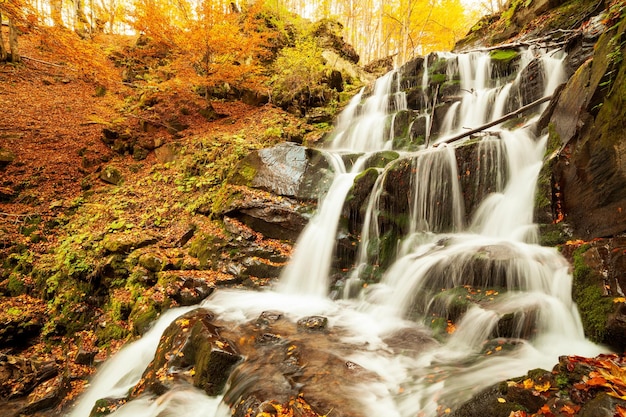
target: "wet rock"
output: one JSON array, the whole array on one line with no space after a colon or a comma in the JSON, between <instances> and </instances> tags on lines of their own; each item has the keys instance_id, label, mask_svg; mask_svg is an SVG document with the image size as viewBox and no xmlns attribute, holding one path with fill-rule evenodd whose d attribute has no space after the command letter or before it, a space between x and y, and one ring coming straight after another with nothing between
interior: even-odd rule
<instances>
[{"instance_id":1,"label":"wet rock","mask_svg":"<svg viewBox=\"0 0 626 417\"><path fill-rule=\"evenodd\" d=\"M486 139L481 141L471 142L456 149L457 166L460 184L463 196L465 212L465 220L469 222L474 217L476 210L485 197L492 193L502 191L507 180L507 169L505 148L501 140L493 139Z\"/></svg>"},{"instance_id":2,"label":"wet rock","mask_svg":"<svg viewBox=\"0 0 626 417\"><path fill-rule=\"evenodd\" d=\"M610 239L597 239L582 246L574 245L565 245L562 252L566 256L573 266L573 289L572 294L574 302L578 305L586 335L597 342L607 345L618 351L624 351L626 347L626 303L622 301L624 296L623 290L626 286L626 237L622 236Z\"/></svg>"},{"instance_id":3,"label":"wet rock","mask_svg":"<svg viewBox=\"0 0 626 417\"><path fill-rule=\"evenodd\" d=\"M355 385L376 377L357 363L345 360L335 347L341 351L342 347L333 344L332 332L300 331L297 324L285 319L281 312L269 311L264 313L256 320L238 329L240 340L255 340L252 344L248 342L241 345L242 352L246 358L232 373L227 391L224 395L224 402L230 406L235 417L258 413L264 410L271 413L272 405L281 405L283 410L294 408L294 415L299 415L297 408L300 401L304 401L318 414L326 413L330 410L339 417L359 417L363 415L362 406L354 395ZM320 368L327 371L319 372Z\"/></svg>"},{"instance_id":4,"label":"wet rock","mask_svg":"<svg viewBox=\"0 0 626 417\"><path fill-rule=\"evenodd\" d=\"M283 318L283 313L279 311L270 310L272 311L265 311L261 313L256 322L257 326L266 326L274 323Z\"/></svg>"},{"instance_id":5,"label":"wet rock","mask_svg":"<svg viewBox=\"0 0 626 417\"><path fill-rule=\"evenodd\" d=\"M425 350L434 345L435 341L427 332L420 328L404 328L394 332L385 338L384 341L390 349L392 349L395 353L410 356L416 356Z\"/></svg>"},{"instance_id":6,"label":"wet rock","mask_svg":"<svg viewBox=\"0 0 626 417\"><path fill-rule=\"evenodd\" d=\"M309 331L313 331L318 332L327 330L328 324L328 318L321 316L309 316L298 320L297 323L298 328Z\"/></svg>"},{"instance_id":7,"label":"wet rock","mask_svg":"<svg viewBox=\"0 0 626 417\"><path fill-rule=\"evenodd\" d=\"M96 401L88 417L101 417L106 416L113 413L117 409L123 405L126 401L125 399L115 398L103 398Z\"/></svg>"},{"instance_id":8,"label":"wet rock","mask_svg":"<svg viewBox=\"0 0 626 417\"><path fill-rule=\"evenodd\" d=\"M253 230L242 223L234 219L227 216L223 217L224 228L228 233L246 240L252 240L256 237Z\"/></svg>"},{"instance_id":9,"label":"wet rock","mask_svg":"<svg viewBox=\"0 0 626 417\"><path fill-rule=\"evenodd\" d=\"M533 397L531 392L523 393L516 389L510 389L505 382L490 387L473 396L471 399L452 411L448 416L455 417L482 417L486 416L495 417L508 417L512 412L523 410L532 413L536 412L545 401Z\"/></svg>"},{"instance_id":10,"label":"wet rock","mask_svg":"<svg viewBox=\"0 0 626 417\"><path fill-rule=\"evenodd\" d=\"M262 333L258 335L255 339L255 343L259 345L271 345L282 344L286 343L282 337L280 335L266 332L267 333Z\"/></svg>"},{"instance_id":11,"label":"wet rock","mask_svg":"<svg viewBox=\"0 0 626 417\"><path fill-rule=\"evenodd\" d=\"M47 380L41 384L29 395L27 405L20 410L19 414L31 415L39 411L40 411L52 408L60 404L61 400L68 394L71 389L70 379L64 375L60 375L55 378Z\"/></svg>"},{"instance_id":12,"label":"wet rock","mask_svg":"<svg viewBox=\"0 0 626 417\"><path fill-rule=\"evenodd\" d=\"M565 216L564 220L573 230L574 236L584 238L615 236L626 231L626 169L624 162L626 155L626 134L623 128L626 118L621 110L626 106L626 96L614 92L622 91L626 85L626 63L611 59L618 51L614 41L626 32L626 20L622 19L621 23L602 36L597 43L592 60L585 63L568 82L559 99L551 119L552 137L561 143L559 157L553 171L554 179L562 194L560 202Z\"/></svg>"},{"instance_id":13,"label":"wet rock","mask_svg":"<svg viewBox=\"0 0 626 417\"><path fill-rule=\"evenodd\" d=\"M354 181L354 185L348 193L344 206L342 217L345 219L349 233L356 235L360 234L363 224L371 191L379 175L379 170L375 168L369 168L357 176Z\"/></svg>"},{"instance_id":14,"label":"wet rock","mask_svg":"<svg viewBox=\"0 0 626 417\"><path fill-rule=\"evenodd\" d=\"M577 415L579 417L614 417L617 407L626 408L626 402L622 399L614 397L604 392L600 393L594 398L583 405Z\"/></svg>"},{"instance_id":15,"label":"wet rock","mask_svg":"<svg viewBox=\"0 0 626 417\"><path fill-rule=\"evenodd\" d=\"M276 264L257 257L248 257L243 260L244 271L242 271L240 275L245 276L252 276L260 278L277 278L282 270L283 266L282 264Z\"/></svg>"},{"instance_id":16,"label":"wet rock","mask_svg":"<svg viewBox=\"0 0 626 417\"><path fill-rule=\"evenodd\" d=\"M203 390L209 395L218 395L223 389L233 367L241 358L234 344L220 335L220 329L212 322L213 314L203 309L198 309L181 316L168 327L161 338L155 357L144 373L142 380L133 390L132 397L136 396L146 390L160 395L170 390L177 380L185 381Z\"/></svg>"}]
</instances>

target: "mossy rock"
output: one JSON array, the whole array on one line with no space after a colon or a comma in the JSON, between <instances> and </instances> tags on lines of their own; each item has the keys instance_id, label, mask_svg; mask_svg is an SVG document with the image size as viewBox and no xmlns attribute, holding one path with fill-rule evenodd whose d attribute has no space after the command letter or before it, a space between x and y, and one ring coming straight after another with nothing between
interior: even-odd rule
<instances>
[{"instance_id":1,"label":"mossy rock","mask_svg":"<svg viewBox=\"0 0 626 417\"><path fill-rule=\"evenodd\" d=\"M614 311L614 304L612 298L605 295L605 291L603 286L604 280L596 268L590 265L598 265L599 257L594 253L596 249L583 245L573 253L573 289L572 294L574 300L578 306L586 335L594 342L602 343L605 342L605 334L609 315Z\"/></svg>"},{"instance_id":2,"label":"mossy rock","mask_svg":"<svg viewBox=\"0 0 626 417\"><path fill-rule=\"evenodd\" d=\"M101 242L104 249L110 253L127 253L133 250L154 244L159 240L156 237L133 232L134 233L115 233L107 234Z\"/></svg>"},{"instance_id":3,"label":"mossy rock","mask_svg":"<svg viewBox=\"0 0 626 417\"><path fill-rule=\"evenodd\" d=\"M123 177L121 172L116 166L108 165L101 171L100 175L100 179L110 184L116 185L120 185L123 181Z\"/></svg>"},{"instance_id":4,"label":"mossy rock","mask_svg":"<svg viewBox=\"0 0 626 417\"><path fill-rule=\"evenodd\" d=\"M190 241L189 255L198 259L201 267L206 268L215 257L219 255L222 241L215 236L207 234L198 234Z\"/></svg>"},{"instance_id":5,"label":"mossy rock","mask_svg":"<svg viewBox=\"0 0 626 417\"><path fill-rule=\"evenodd\" d=\"M157 272L162 271L166 264L167 264L167 260L160 254L148 252L141 255L138 260L138 264L143 267L147 270L153 272Z\"/></svg>"},{"instance_id":6,"label":"mossy rock","mask_svg":"<svg viewBox=\"0 0 626 417\"><path fill-rule=\"evenodd\" d=\"M102 346L107 344L111 342L111 341L124 339L129 336L130 332L122 326L116 323L107 323L104 327L100 327L96 330L95 334L97 338L97 345Z\"/></svg>"},{"instance_id":7,"label":"mossy rock","mask_svg":"<svg viewBox=\"0 0 626 417\"><path fill-rule=\"evenodd\" d=\"M543 246L551 247L555 247L559 245L565 244L571 238L571 234L564 223L550 223L548 224L539 224L539 244Z\"/></svg>"},{"instance_id":8,"label":"mossy rock","mask_svg":"<svg viewBox=\"0 0 626 417\"><path fill-rule=\"evenodd\" d=\"M161 337L154 359L146 370L140 382L132 391L131 397L138 396L147 390L160 396L175 386L172 382L174 375L203 390L209 395L214 396L221 393L233 367L241 358L234 344L230 341L220 336L218 327L212 322L213 314L203 309L197 309L183 315L169 325Z\"/></svg>"},{"instance_id":9,"label":"mossy rock","mask_svg":"<svg viewBox=\"0 0 626 417\"><path fill-rule=\"evenodd\" d=\"M526 403L523 405L515 401L513 397L521 397L512 392L509 394L510 389L506 383L499 383L484 390L473 396L472 398L447 415L454 417L481 417L485 416L498 417L506 417L517 411L527 411L536 412L543 403L542 399L532 398L532 392L528 391L528 395L523 398L537 407L528 407ZM514 398L518 400L522 398Z\"/></svg>"},{"instance_id":10,"label":"mossy rock","mask_svg":"<svg viewBox=\"0 0 626 417\"><path fill-rule=\"evenodd\" d=\"M497 49L490 52L491 64L495 72L498 76L502 77L510 75L514 73L517 62L520 58L520 54L517 50L511 49Z\"/></svg>"},{"instance_id":11,"label":"mossy rock","mask_svg":"<svg viewBox=\"0 0 626 417\"><path fill-rule=\"evenodd\" d=\"M151 326L155 319L159 316L161 309L157 303L143 300L137 302L130 313L128 320L134 335L143 335Z\"/></svg>"},{"instance_id":12,"label":"mossy rock","mask_svg":"<svg viewBox=\"0 0 626 417\"><path fill-rule=\"evenodd\" d=\"M386 151L377 152L367 159L365 165L370 168L374 167L375 168L383 168L389 164L390 162L395 160L399 158L399 153L395 151L388 150Z\"/></svg>"},{"instance_id":13,"label":"mossy rock","mask_svg":"<svg viewBox=\"0 0 626 417\"><path fill-rule=\"evenodd\" d=\"M97 400L94 405L88 417L102 417L110 415L114 412L120 407L126 403L126 399L114 398L103 398Z\"/></svg>"}]
</instances>

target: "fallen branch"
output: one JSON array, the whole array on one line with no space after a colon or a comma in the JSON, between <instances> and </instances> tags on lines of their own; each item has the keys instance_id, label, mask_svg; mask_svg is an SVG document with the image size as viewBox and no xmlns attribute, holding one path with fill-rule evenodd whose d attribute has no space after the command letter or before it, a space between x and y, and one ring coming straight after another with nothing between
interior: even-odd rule
<instances>
[{"instance_id":1,"label":"fallen branch","mask_svg":"<svg viewBox=\"0 0 626 417\"><path fill-rule=\"evenodd\" d=\"M583 32L579 29L573 29L569 30L561 29L557 29L545 36L538 38L525 40L521 40L514 42L496 45L488 47L484 47L463 51L464 53L479 52L489 52L494 50L509 49L516 49L524 47L536 46L541 44L544 47L559 47L568 43L570 39L581 34ZM553 35L559 32L562 36L567 35L566 40L557 40Z\"/></svg>"},{"instance_id":2,"label":"fallen branch","mask_svg":"<svg viewBox=\"0 0 626 417\"><path fill-rule=\"evenodd\" d=\"M45 61L22 55L21 57L22 59L26 59L31 61L43 64L57 67L61 68L72 69L64 65L57 64L46 61Z\"/></svg>"},{"instance_id":3,"label":"fallen branch","mask_svg":"<svg viewBox=\"0 0 626 417\"><path fill-rule=\"evenodd\" d=\"M450 143L480 132L504 122L538 105L548 101L552 99L553 95L550 95L537 100L516 110L488 123L481 126L443 140L432 146L437 146L443 143Z\"/></svg>"},{"instance_id":4,"label":"fallen branch","mask_svg":"<svg viewBox=\"0 0 626 417\"><path fill-rule=\"evenodd\" d=\"M27 218L39 216L41 215L37 213L20 214L8 213L4 212L0 212L0 216L16 218Z\"/></svg>"}]
</instances>

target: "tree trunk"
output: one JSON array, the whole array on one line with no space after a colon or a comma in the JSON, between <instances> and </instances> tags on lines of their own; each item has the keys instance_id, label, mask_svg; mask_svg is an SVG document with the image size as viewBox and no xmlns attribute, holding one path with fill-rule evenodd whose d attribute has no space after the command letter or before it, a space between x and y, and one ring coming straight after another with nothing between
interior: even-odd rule
<instances>
[{"instance_id":1,"label":"tree trunk","mask_svg":"<svg viewBox=\"0 0 626 417\"><path fill-rule=\"evenodd\" d=\"M64 26L62 16L62 0L50 0L51 16L54 26L58 27L62 27Z\"/></svg>"},{"instance_id":2,"label":"tree trunk","mask_svg":"<svg viewBox=\"0 0 626 417\"><path fill-rule=\"evenodd\" d=\"M90 33L90 29L89 22L86 16L84 9L84 0L74 0L75 4L75 31L79 36L83 37L87 37Z\"/></svg>"},{"instance_id":3,"label":"tree trunk","mask_svg":"<svg viewBox=\"0 0 626 417\"><path fill-rule=\"evenodd\" d=\"M20 57L18 49L18 31L14 24L12 19L9 19L9 43L11 58L11 62L15 63L20 62Z\"/></svg>"},{"instance_id":4,"label":"tree trunk","mask_svg":"<svg viewBox=\"0 0 626 417\"><path fill-rule=\"evenodd\" d=\"M4 41L2 33L2 15L0 12L0 62L5 62L7 59L7 52L4 45Z\"/></svg>"}]
</instances>

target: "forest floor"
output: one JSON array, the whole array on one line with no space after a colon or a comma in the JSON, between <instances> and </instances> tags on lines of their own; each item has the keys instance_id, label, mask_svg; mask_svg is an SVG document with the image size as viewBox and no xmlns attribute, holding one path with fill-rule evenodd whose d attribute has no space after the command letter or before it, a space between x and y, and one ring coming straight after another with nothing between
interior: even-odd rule
<instances>
[{"instance_id":1,"label":"forest floor","mask_svg":"<svg viewBox=\"0 0 626 417\"><path fill-rule=\"evenodd\" d=\"M70 69L56 62L55 57L43 52L25 36L20 43L21 54L25 57L20 65L0 65L0 149L9 150L16 158L0 172L0 246L21 241L24 237L18 230L24 219L37 215L46 219L55 216L55 209L82 194L81 182L86 176L101 169L102 164L116 158L133 160L130 156L118 156L102 140L102 122L119 118L125 98L134 93L132 89L121 84L100 98L96 93L97 85L80 77ZM241 129L241 124L235 121L244 120L252 126L278 110L271 106L253 107L238 101L212 103L216 110L225 117L216 121L208 121L199 116L193 119L194 124L183 134L188 138L201 133L232 134ZM47 236L41 250L54 243L54 236ZM154 163L154 155L148 155L147 163Z\"/></svg>"},{"instance_id":2,"label":"forest floor","mask_svg":"<svg viewBox=\"0 0 626 417\"><path fill-rule=\"evenodd\" d=\"M0 156L10 154L12 161L5 165L0 161L0 266L9 254L23 247L37 254L49 253L59 243L61 229L48 226L71 207L73 201L84 195L87 180L91 191L112 186L97 179L99 171L110 162L122 167L141 165L143 169L135 170L124 169L125 181L131 183L143 176L158 162L153 151L139 164L131 155L121 155L113 151L102 139L105 122L121 118L126 100L136 92L131 88L120 83L101 95L97 94L98 84L85 79L63 63L63 58L47 52L26 35L20 38L20 52L24 58L20 64L0 65ZM210 104L222 116L213 122L199 116L188 119L191 126L178 134L176 140L182 143L194 141L199 135L217 137L239 133L245 128L253 132L269 119L294 117L271 105L255 107L236 101L215 101ZM77 345L59 343L52 348L42 341L23 349L2 349L0 357L28 358L38 363L56 363L61 369L66 368L74 381L95 371L95 367L78 365L73 362L78 350ZM0 297L0 311L9 312L13 309L46 315L46 300L25 295L16 297ZM0 401L0 416L13 416L25 403L23 397L4 404ZM96 362L103 360L121 347L122 341L116 341L96 357ZM83 389L78 383L64 399L71 400ZM16 380L16 387L3 387L3 391L18 392L24 380ZM82 336L83 349L89 349L88 343L96 341L86 334ZM37 230L24 233L33 218L40 219L34 226ZM40 416L55 415L55 411L43 411Z\"/></svg>"}]
</instances>

